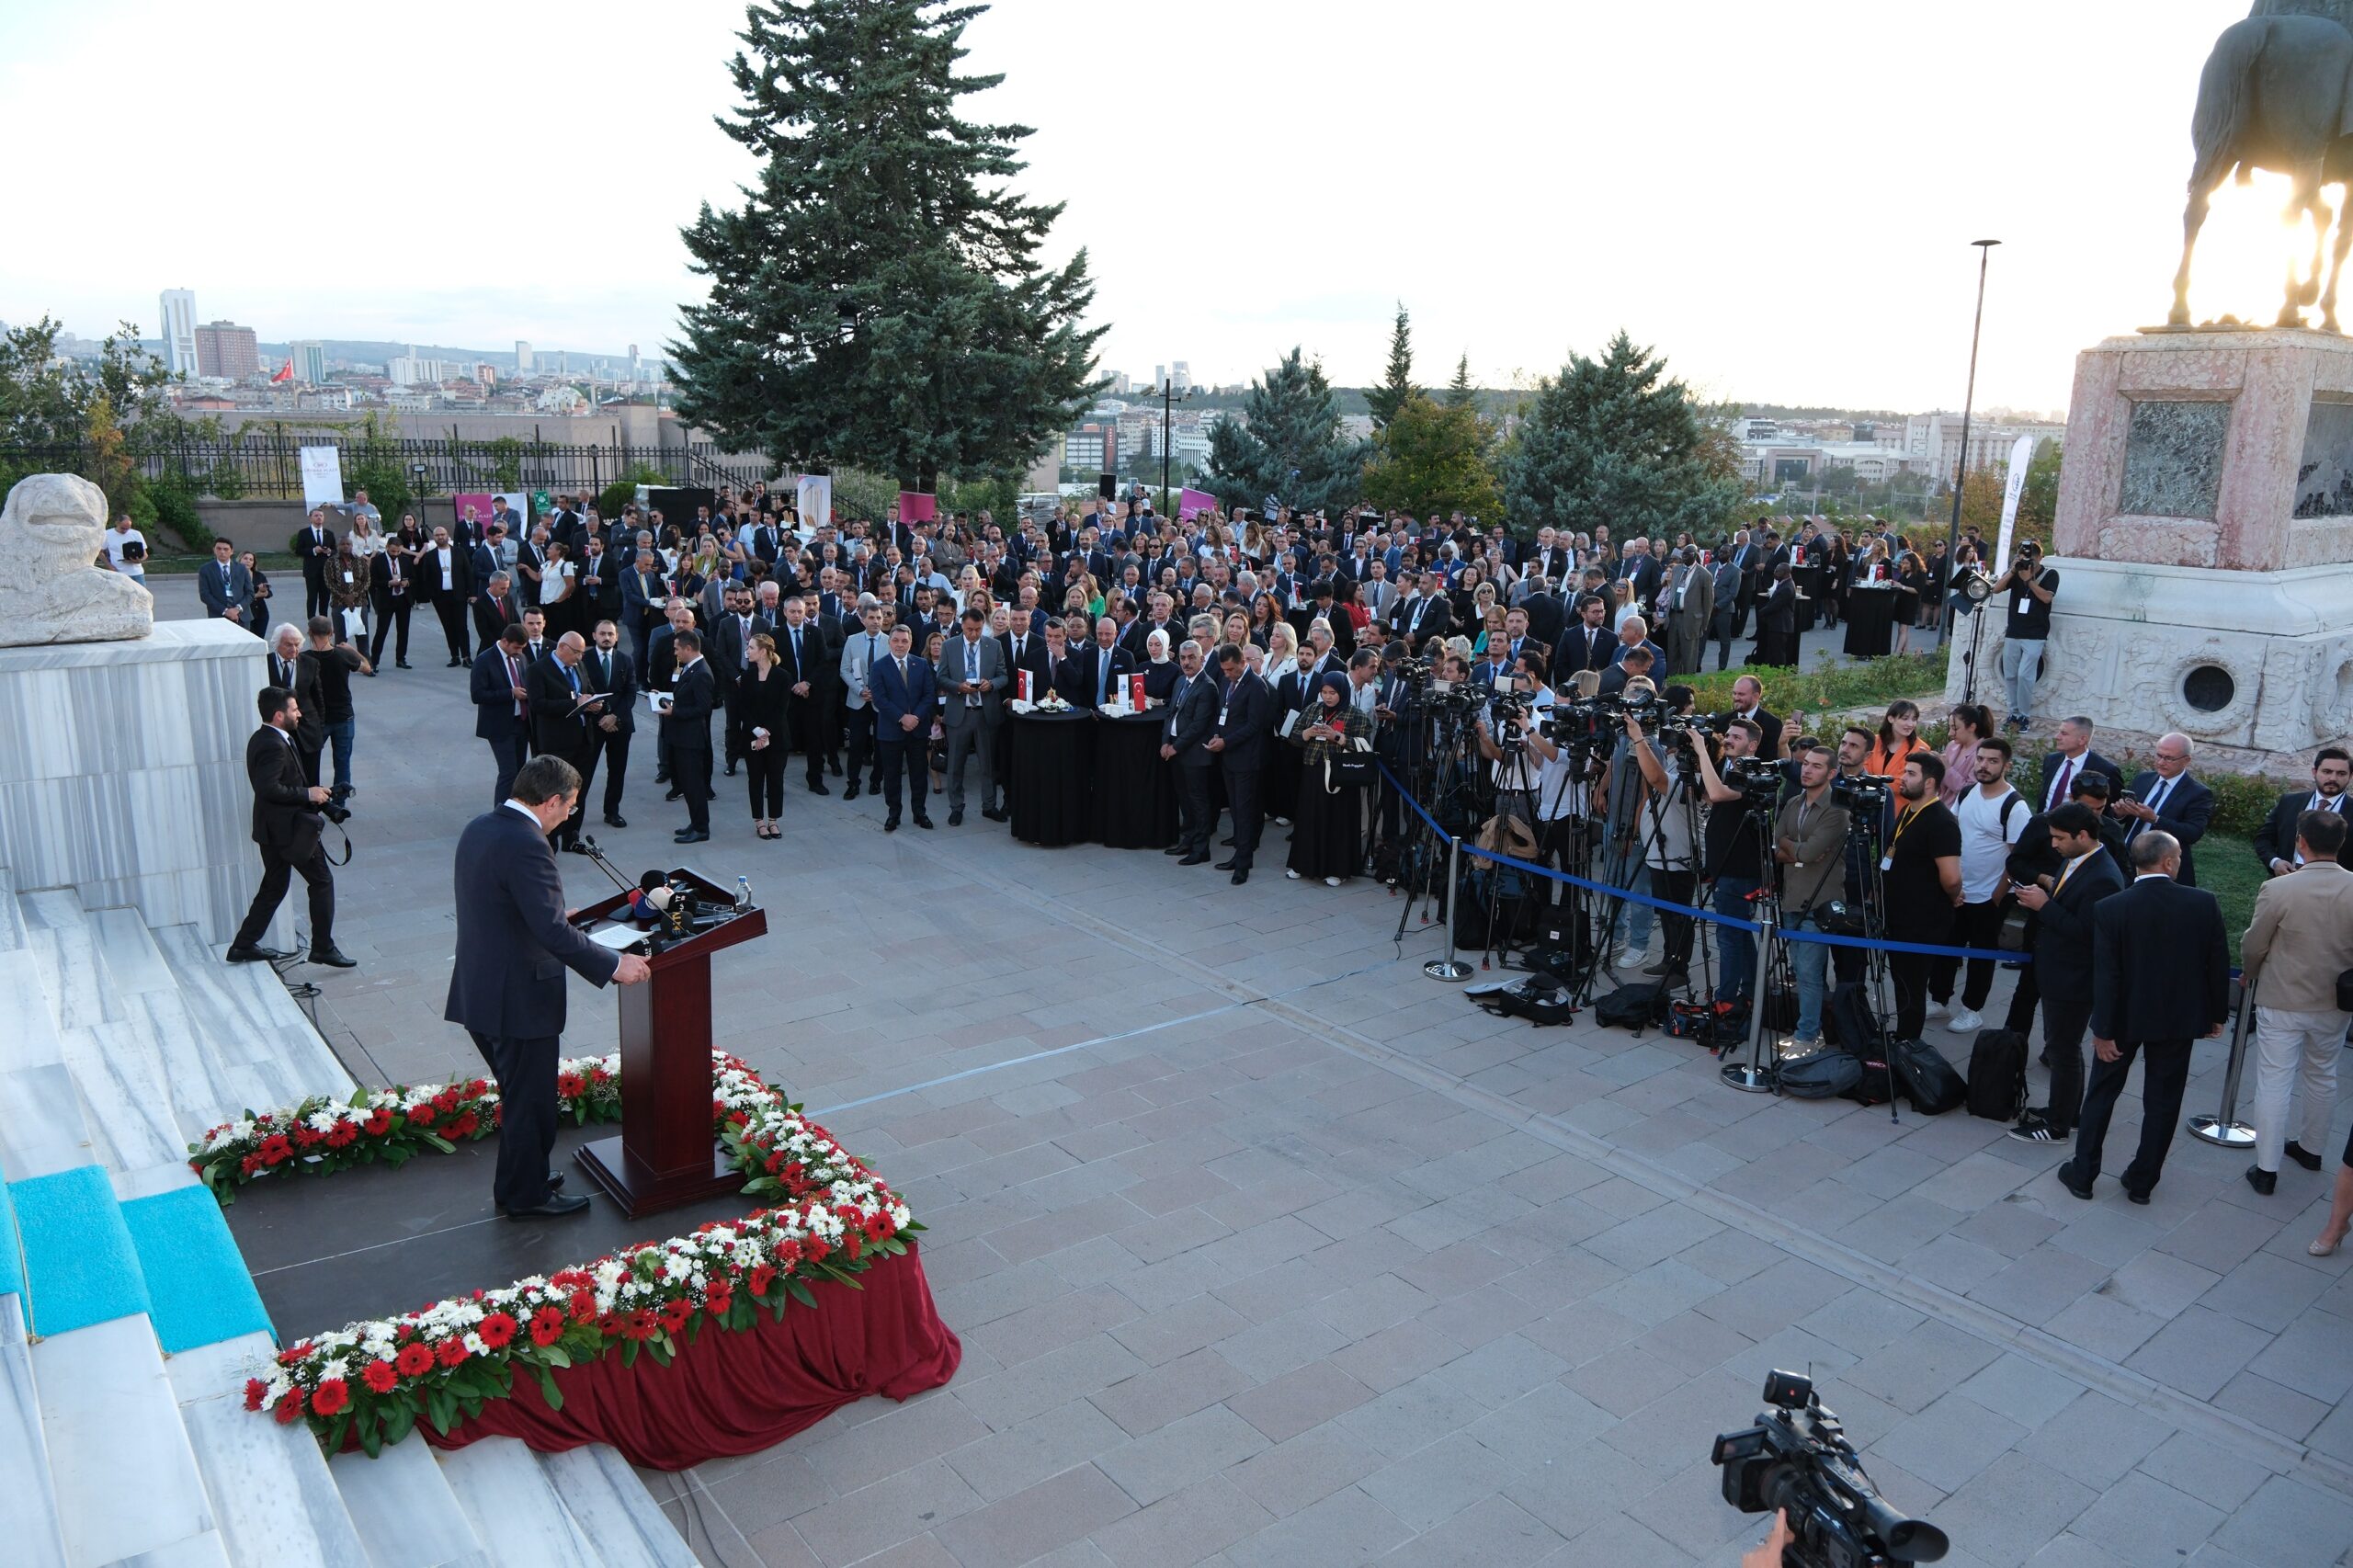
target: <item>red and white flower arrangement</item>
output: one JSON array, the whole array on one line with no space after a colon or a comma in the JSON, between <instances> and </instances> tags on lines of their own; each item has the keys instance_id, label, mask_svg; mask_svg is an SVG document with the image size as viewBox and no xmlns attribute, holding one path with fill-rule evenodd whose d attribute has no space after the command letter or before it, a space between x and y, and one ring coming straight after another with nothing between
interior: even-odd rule
<instances>
[{"instance_id":1,"label":"red and white flower arrangement","mask_svg":"<svg viewBox=\"0 0 2353 1568\"><path fill-rule=\"evenodd\" d=\"M783 1200L736 1221L710 1222L667 1242L640 1244L574 1267L315 1336L281 1351L267 1374L245 1383L244 1406L285 1424L305 1420L330 1455L355 1442L371 1455L410 1434L421 1418L442 1434L512 1391L517 1373L532 1376L551 1408L562 1407L553 1371L617 1352L629 1366L642 1353L665 1365L705 1328L737 1332L754 1327L762 1311L779 1318L790 1301L813 1306L812 1282L852 1279L880 1257L902 1255L921 1227L894 1192L820 1126L806 1119L740 1061L715 1051L713 1112L721 1136L748 1179L745 1191Z\"/></svg>"},{"instance_id":2,"label":"red and white flower arrangement","mask_svg":"<svg viewBox=\"0 0 2353 1568\"><path fill-rule=\"evenodd\" d=\"M330 1174L365 1164L401 1165L426 1150L449 1153L459 1141L480 1140L498 1126L501 1101L494 1082L478 1076L437 1086L360 1087L346 1100L315 1095L290 1108L253 1114L213 1128L189 1148L189 1165L223 1205L233 1202L237 1187L276 1174ZM620 1115L618 1055L563 1059L558 1070L559 1114L577 1123L618 1121Z\"/></svg>"}]
</instances>

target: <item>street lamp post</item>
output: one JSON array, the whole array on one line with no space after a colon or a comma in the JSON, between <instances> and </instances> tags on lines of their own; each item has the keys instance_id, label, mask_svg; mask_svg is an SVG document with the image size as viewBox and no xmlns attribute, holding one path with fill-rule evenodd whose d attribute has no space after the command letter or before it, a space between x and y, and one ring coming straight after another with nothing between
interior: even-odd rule
<instances>
[{"instance_id":1,"label":"street lamp post","mask_svg":"<svg viewBox=\"0 0 2353 1568\"><path fill-rule=\"evenodd\" d=\"M1163 475L1162 505L1173 513L1174 509L1169 501L1169 487L1171 465L1171 430L1173 402L1173 377L1164 377L1164 417L1162 437Z\"/></svg>"},{"instance_id":2,"label":"street lamp post","mask_svg":"<svg viewBox=\"0 0 2353 1568\"><path fill-rule=\"evenodd\" d=\"M1964 415L1948 536L1944 571L1950 573L1957 556L1965 481L1969 464L1969 441L1973 405L1973 389L1978 353L1987 267L1991 248L2003 242L1986 239L1972 242L1981 252L1981 266L1964 405ZM1948 613L1938 614L1938 646L1941 650L1950 636L1952 617ZM1946 596L1946 584L1930 585L1940 603Z\"/></svg>"}]
</instances>

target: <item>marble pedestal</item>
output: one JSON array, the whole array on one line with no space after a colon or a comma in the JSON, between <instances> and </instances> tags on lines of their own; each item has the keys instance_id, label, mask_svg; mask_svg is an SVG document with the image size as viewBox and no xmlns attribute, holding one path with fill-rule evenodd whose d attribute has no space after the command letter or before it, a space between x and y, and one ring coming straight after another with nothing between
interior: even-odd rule
<instances>
[{"instance_id":1,"label":"marble pedestal","mask_svg":"<svg viewBox=\"0 0 2353 1568\"><path fill-rule=\"evenodd\" d=\"M159 621L151 636L137 641L0 648L0 862L19 890L72 886L88 907L135 906L151 927L192 923L209 943L230 940L261 875L258 851L250 839L251 794L244 767L244 744L258 723L253 697L266 682L264 646L256 637L219 620ZM281 946L292 937L291 912L301 904L299 880L271 934Z\"/></svg>"},{"instance_id":2,"label":"marble pedestal","mask_svg":"<svg viewBox=\"0 0 2353 1568\"><path fill-rule=\"evenodd\" d=\"M2049 562L2062 573L2043 677L2034 699L2038 721L2080 712L2135 736L2176 730L2302 775L2312 749L2353 732L2353 338L2301 330L2159 333L2111 338L2078 355ZM2001 707L1999 601L1981 612L1996 618L1981 641L1976 696ZM1963 678L1957 653L1949 689L1957 696Z\"/></svg>"}]
</instances>

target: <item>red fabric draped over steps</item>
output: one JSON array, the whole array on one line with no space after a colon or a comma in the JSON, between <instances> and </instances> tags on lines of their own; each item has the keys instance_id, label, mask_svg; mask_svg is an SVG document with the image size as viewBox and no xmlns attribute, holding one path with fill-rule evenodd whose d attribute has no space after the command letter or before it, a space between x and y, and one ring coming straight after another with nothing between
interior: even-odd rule
<instances>
[{"instance_id":1,"label":"red fabric draped over steps","mask_svg":"<svg viewBox=\"0 0 2353 1568\"><path fill-rule=\"evenodd\" d=\"M828 1281L813 1285L815 1309L791 1303L779 1320L764 1316L747 1332L731 1332L706 1324L665 1368L642 1353L626 1369L618 1352L552 1373L563 1400L561 1411L549 1410L535 1377L517 1375L511 1397L486 1403L479 1416L441 1436L421 1421L415 1431L435 1447L453 1449L487 1436L514 1436L537 1451L557 1451L589 1443L609 1443L635 1464L667 1471L766 1449L810 1426L838 1407L876 1392L900 1401L949 1381L961 1363L961 1343L938 1315L916 1250L882 1259L858 1277L860 1290Z\"/></svg>"}]
</instances>

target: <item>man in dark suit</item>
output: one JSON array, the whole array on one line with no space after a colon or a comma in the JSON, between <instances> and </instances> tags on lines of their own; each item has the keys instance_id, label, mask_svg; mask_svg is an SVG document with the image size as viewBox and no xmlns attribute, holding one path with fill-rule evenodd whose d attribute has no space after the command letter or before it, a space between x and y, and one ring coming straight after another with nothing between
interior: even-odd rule
<instances>
[{"instance_id":1,"label":"man in dark suit","mask_svg":"<svg viewBox=\"0 0 2353 1568\"><path fill-rule=\"evenodd\" d=\"M598 621L594 631L594 648L583 658L583 676L592 688L607 694L608 699L593 720L588 765L583 770L585 794L600 761L606 769L602 816L606 824L618 828L628 826L620 808L634 724L634 706L638 690L636 672L628 652L620 646L619 626L610 619Z\"/></svg>"},{"instance_id":2,"label":"man in dark suit","mask_svg":"<svg viewBox=\"0 0 2353 1568\"><path fill-rule=\"evenodd\" d=\"M2072 1138L2083 1100L2083 1038L2092 1012L2094 913L2097 905L2124 888L2123 875L2105 847L2100 814L2080 801L2070 801L2045 818L2050 851L2061 860L2058 869L2015 887L2014 896L2034 917L2031 949L2043 1017L2043 1059L2052 1071L2048 1105L2027 1112L2009 1135L2026 1142L2063 1143Z\"/></svg>"},{"instance_id":3,"label":"man in dark suit","mask_svg":"<svg viewBox=\"0 0 2353 1568\"><path fill-rule=\"evenodd\" d=\"M331 614L333 609L327 574L336 555L337 537L328 526L324 507L312 508L305 525L293 540L294 551L301 560L305 589L305 617Z\"/></svg>"},{"instance_id":4,"label":"man in dark suit","mask_svg":"<svg viewBox=\"0 0 2353 1568\"><path fill-rule=\"evenodd\" d=\"M1770 587L1758 603L1758 635L1752 662L1769 666L1795 666L1801 662L1795 585L1792 572L1785 562L1773 568L1775 575Z\"/></svg>"},{"instance_id":5,"label":"man in dark suit","mask_svg":"<svg viewBox=\"0 0 2353 1568\"><path fill-rule=\"evenodd\" d=\"M454 871L455 952L444 1017L463 1026L497 1080L503 1108L493 1196L508 1219L520 1221L577 1213L588 1208L586 1196L560 1194L562 1176L549 1170L558 1113L556 1074L565 1018L564 967L597 984L639 983L650 974L646 960L597 946L567 922L562 878L546 835L572 814L582 788L577 773L560 757L542 755L515 778L513 795L466 825L457 844Z\"/></svg>"},{"instance_id":6,"label":"man in dark suit","mask_svg":"<svg viewBox=\"0 0 2353 1568\"><path fill-rule=\"evenodd\" d=\"M790 684L789 713L792 737L805 753L805 781L809 792L818 795L831 794L824 777L824 759L829 744L822 731L830 676L841 655L816 626L809 622L804 600L797 597L782 600L781 621L773 632L780 665Z\"/></svg>"},{"instance_id":7,"label":"man in dark suit","mask_svg":"<svg viewBox=\"0 0 2353 1568\"><path fill-rule=\"evenodd\" d=\"M735 710L735 688L747 659L750 638L763 627L753 614L751 589L745 584L729 584L723 594L723 609L705 630L705 647L722 705L727 715L722 740L725 774L734 776L738 758Z\"/></svg>"},{"instance_id":8,"label":"man in dark suit","mask_svg":"<svg viewBox=\"0 0 2353 1568\"><path fill-rule=\"evenodd\" d=\"M495 762L494 801L506 801L525 758L529 719L525 643L520 626L509 626L472 664L469 690L477 712L476 735L488 743Z\"/></svg>"},{"instance_id":9,"label":"man in dark suit","mask_svg":"<svg viewBox=\"0 0 2353 1568\"><path fill-rule=\"evenodd\" d=\"M497 640L507 625L521 625L522 603L512 591L510 577L501 571L487 579L483 590L474 597L472 608L478 642L485 648Z\"/></svg>"},{"instance_id":10,"label":"man in dark suit","mask_svg":"<svg viewBox=\"0 0 2353 1568\"><path fill-rule=\"evenodd\" d=\"M903 772L912 794L912 813L917 826L927 830L934 825L926 813L928 727L935 708L936 678L927 661L913 653L911 631L901 624L892 630L889 653L869 670L870 700L875 715L877 756L886 806L885 832L895 832L901 822Z\"/></svg>"},{"instance_id":11,"label":"man in dark suit","mask_svg":"<svg viewBox=\"0 0 2353 1568\"><path fill-rule=\"evenodd\" d=\"M473 591L469 551L450 540L448 528L436 527L431 542L419 552L414 563L418 589L432 604L445 635L449 667L462 667L468 663L470 644L467 633L468 607Z\"/></svg>"},{"instance_id":12,"label":"man in dark suit","mask_svg":"<svg viewBox=\"0 0 2353 1568\"><path fill-rule=\"evenodd\" d=\"M2196 887L2194 845L2203 836L2216 808L2211 790L2188 773L2195 747L2189 738L2177 732L2160 737L2154 750L2154 769L2138 774L2130 789L2133 800L2118 801L2110 807L2111 813L2125 820L2126 846L2144 833L2161 827L2182 846L2182 863L2178 880L2184 886Z\"/></svg>"},{"instance_id":13,"label":"man in dark suit","mask_svg":"<svg viewBox=\"0 0 2353 1568\"><path fill-rule=\"evenodd\" d=\"M526 674L527 704L535 754L562 757L582 776L573 812L556 830L555 846L565 852L580 852L579 829L597 752L593 725L607 705L600 699L583 705L578 699L596 691L582 667L587 646L578 632L564 632L546 656L530 665Z\"/></svg>"},{"instance_id":14,"label":"man in dark suit","mask_svg":"<svg viewBox=\"0 0 2353 1568\"><path fill-rule=\"evenodd\" d=\"M1179 678L1164 710L1161 757L1174 765L1180 816L1178 842L1165 852L1181 857L1180 865L1190 866L1207 862L1214 819L1210 785L1211 768L1216 758L1205 746L1215 728L1220 705L1216 681L1205 673L1203 653L1199 643L1188 640L1178 647Z\"/></svg>"},{"instance_id":15,"label":"man in dark suit","mask_svg":"<svg viewBox=\"0 0 2353 1568\"><path fill-rule=\"evenodd\" d=\"M301 631L290 625L281 625L273 632L271 651L266 663L268 684L286 689L295 698L300 717L291 732L306 785L320 782L320 758L325 744L325 706L317 663L305 659L305 641Z\"/></svg>"},{"instance_id":16,"label":"man in dark suit","mask_svg":"<svg viewBox=\"0 0 2353 1568\"><path fill-rule=\"evenodd\" d=\"M1020 672L1029 671L1031 676L1030 700L1041 699L1054 684L1057 673L1054 660L1049 653L1047 637L1041 632L1031 631L1029 619L1016 612L1006 631L999 640L1006 652L1010 694L1018 695Z\"/></svg>"},{"instance_id":17,"label":"man in dark suit","mask_svg":"<svg viewBox=\"0 0 2353 1568\"><path fill-rule=\"evenodd\" d=\"M1733 716L1748 719L1758 726L1761 735L1754 755L1772 760L1783 758L1785 738L1783 721L1762 707L1765 695L1761 682L1753 676L1745 676L1734 681Z\"/></svg>"},{"instance_id":18,"label":"man in dark suit","mask_svg":"<svg viewBox=\"0 0 2353 1568\"><path fill-rule=\"evenodd\" d=\"M676 665L671 686L672 702L661 719L660 740L670 760L673 786L688 808L688 826L673 835L678 843L698 843L709 840L709 804L711 795L710 718L719 702L710 668L703 655L701 635L689 628L675 631L671 642Z\"/></svg>"},{"instance_id":19,"label":"man in dark suit","mask_svg":"<svg viewBox=\"0 0 2353 1568\"><path fill-rule=\"evenodd\" d=\"M1445 637L1451 631L1451 610L1443 574L1434 571L1423 574L1420 592L1411 598L1401 597L1392 611L1392 630L1405 640L1411 648L1418 650L1427 637Z\"/></svg>"},{"instance_id":20,"label":"man in dark suit","mask_svg":"<svg viewBox=\"0 0 2353 1568\"><path fill-rule=\"evenodd\" d=\"M1274 710L1274 696L1261 677L1247 671L1241 649L1229 643L1219 651L1221 678L1220 710L1207 748L1217 756L1234 823L1233 855L1215 868L1231 870L1235 886L1246 882L1263 826L1259 786L1267 738Z\"/></svg>"},{"instance_id":21,"label":"man in dark suit","mask_svg":"<svg viewBox=\"0 0 2353 1568\"><path fill-rule=\"evenodd\" d=\"M1140 666L1118 643L1118 623L1107 614L1097 621L1095 640L1070 656L1074 687L1063 693L1074 707L1089 710L1103 707L1120 693L1120 681Z\"/></svg>"},{"instance_id":22,"label":"man in dark suit","mask_svg":"<svg viewBox=\"0 0 2353 1568\"><path fill-rule=\"evenodd\" d=\"M2181 848L2169 834L2154 828L2139 835L2131 847L2134 878L2131 886L2102 902L2093 915L2093 994L2090 1024L2097 1058L2077 1124L2075 1157L2057 1175L2077 1199L2090 1199L2099 1171L2107 1129L2135 1056L2145 1052L2143 1125L2136 1155L2120 1176L2128 1198L2136 1204L2147 1204L2177 1125L2195 1038L2219 1035L2228 1016L2228 948L2219 904L2213 895L2176 881Z\"/></svg>"},{"instance_id":23,"label":"man in dark suit","mask_svg":"<svg viewBox=\"0 0 2353 1568\"><path fill-rule=\"evenodd\" d=\"M1561 596L1549 589L1539 589L1525 596L1517 606L1528 614L1529 634L1541 642L1557 649L1565 634L1574 640L1577 633L1569 625L1569 616L1565 601Z\"/></svg>"},{"instance_id":24,"label":"man in dark suit","mask_svg":"<svg viewBox=\"0 0 2353 1568\"><path fill-rule=\"evenodd\" d=\"M650 639L665 624L667 593L657 558L652 550L638 550L630 569L623 574L620 583L620 620L633 661L642 672L651 670L648 661Z\"/></svg>"},{"instance_id":25,"label":"man in dark suit","mask_svg":"<svg viewBox=\"0 0 2353 1568\"><path fill-rule=\"evenodd\" d=\"M249 630L257 630L251 623L254 619L251 574L236 561L231 540L217 538L213 546L213 558L199 569L199 594L208 614Z\"/></svg>"},{"instance_id":26,"label":"man in dark suit","mask_svg":"<svg viewBox=\"0 0 2353 1568\"><path fill-rule=\"evenodd\" d=\"M2348 785L2353 785L2353 755L2337 746L2326 746L2316 752L2313 768L2313 790L2283 793L2253 841L2256 857L2272 877L2289 875L2302 863L2297 846L2297 823L2302 812L2318 810L2353 818L2353 805L2348 805Z\"/></svg>"},{"instance_id":27,"label":"man in dark suit","mask_svg":"<svg viewBox=\"0 0 2353 1568\"><path fill-rule=\"evenodd\" d=\"M254 796L249 833L260 850L265 872L255 897L224 957L231 962L266 961L289 956L258 945L297 871L307 883L311 927L310 962L340 968L355 967L335 944L333 934L335 902L333 879L321 840L322 826L317 809L330 798L327 789L304 780L293 737L301 717L299 700L284 687L266 687L256 699L262 724L247 741L245 764Z\"/></svg>"},{"instance_id":28,"label":"man in dark suit","mask_svg":"<svg viewBox=\"0 0 2353 1568\"><path fill-rule=\"evenodd\" d=\"M2062 720L2054 733L2055 751L2044 756L2037 806L2046 812L2071 800L2073 780L2077 775L2087 771L2104 774L2109 778L2109 798L2112 802L2123 789L2122 775L2117 766L2090 747L2095 729L2090 719L2079 716Z\"/></svg>"},{"instance_id":29,"label":"man in dark suit","mask_svg":"<svg viewBox=\"0 0 2353 1568\"><path fill-rule=\"evenodd\" d=\"M1745 574L1727 556L1719 556L1710 569L1712 587L1709 638L1716 643L1719 672L1728 667L1731 646L1745 617L1749 602L1743 598L1747 581Z\"/></svg>"},{"instance_id":30,"label":"man in dark suit","mask_svg":"<svg viewBox=\"0 0 2353 1568\"><path fill-rule=\"evenodd\" d=\"M1608 604L1598 597L1591 595L1581 601L1576 623L1564 629L1553 645L1556 651L1555 672L1563 679L1578 672L1608 670L1618 651L1618 638L1608 625ZM1529 632L1541 638L1531 617Z\"/></svg>"}]
</instances>

